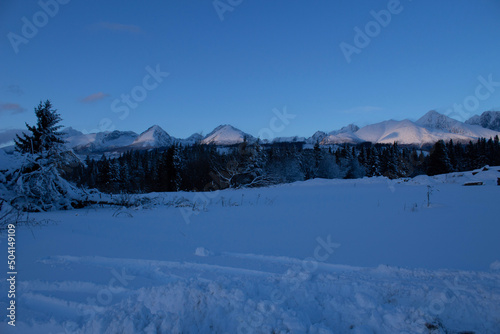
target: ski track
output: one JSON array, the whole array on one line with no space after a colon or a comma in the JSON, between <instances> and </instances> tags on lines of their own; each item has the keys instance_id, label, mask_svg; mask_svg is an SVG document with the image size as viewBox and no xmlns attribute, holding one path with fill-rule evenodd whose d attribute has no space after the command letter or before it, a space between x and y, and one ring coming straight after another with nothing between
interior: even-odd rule
<instances>
[{"instance_id":1,"label":"ski track","mask_svg":"<svg viewBox=\"0 0 500 334\"><path fill-rule=\"evenodd\" d=\"M234 333L271 333L334 333L328 328L338 328L337 333L368 333L372 328L381 333L441 333L427 330L426 323L447 324L448 333L470 330L480 333L495 333L500 323L500 273L442 270L438 271L402 269L382 265L376 268L366 268L320 263L314 272L309 272L302 267L303 260L289 257L225 252L220 255L259 261L286 264L289 269L281 274L199 263L97 257L53 256L39 260L45 265L54 266L88 265L103 268L125 269L128 274L155 280L156 286L146 288L138 286L114 287L79 281L51 282L38 281L22 282L19 287L24 305L39 320L20 324L24 332L35 332L53 321L61 325L52 333L131 333L135 332L154 333ZM110 288L113 295L125 295L111 305L98 305L58 298L52 295L57 292L73 292L95 297L97 292ZM458 320L464 315L481 317L484 325L479 329L467 319ZM196 277L192 272L220 274L211 279ZM50 318L44 320L41 314L51 314ZM41 325L36 322L45 320Z\"/></svg>"}]
</instances>

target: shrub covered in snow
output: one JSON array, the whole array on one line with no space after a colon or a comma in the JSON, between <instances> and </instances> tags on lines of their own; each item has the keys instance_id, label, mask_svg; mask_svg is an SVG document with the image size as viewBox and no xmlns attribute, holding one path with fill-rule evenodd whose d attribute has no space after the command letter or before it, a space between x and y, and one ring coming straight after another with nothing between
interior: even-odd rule
<instances>
[{"instance_id":1,"label":"shrub covered in snow","mask_svg":"<svg viewBox=\"0 0 500 334\"><path fill-rule=\"evenodd\" d=\"M16 208L26 211L46 211L56 209L69 209L77 206L86 198L86 193L82 190L77 188L61 177L57 167L60 155L55 151L37 155L32 155L26 156L26 159L22 166L6 176L8 180L6 189L10 196L10 204Z\"/></svg>"},{"instance_id":2,"label":"shrub covered in snow","mask_svg":"<svg viewBox=\"0 0 500 334\"><path fill-rule=\"evenodd\" d=\"M69 158L76 157L70 152L63 152L62 147L63 141L62 137L63 133L57 131L62 127L58 124L61 119L53 108L49 100L42 102L35 109L35 113L38 123L34 126L26 125L31 134L24 134L22 138L18 136L15 141L17 154L10 158L12 164L6 164L8 168L0 171L0 179L3 183L0 187L0 198L16 209L24 211L46 211L56 209L69 209L73 207L81 206L87 196L86 192L77 188L61 177L59 168L70 165Z\"/></svg>"}]
</instances>

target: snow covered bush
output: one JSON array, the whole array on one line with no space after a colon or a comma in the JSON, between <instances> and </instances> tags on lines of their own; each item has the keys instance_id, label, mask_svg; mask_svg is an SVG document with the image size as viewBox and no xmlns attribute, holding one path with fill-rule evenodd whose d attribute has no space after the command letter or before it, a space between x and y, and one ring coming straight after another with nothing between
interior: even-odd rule
<instances>
[{"instance_id":1,"label":"snow covered bush","mask_svg":"<svg viewBox=\"0 0 500 334\"><path fill-rule=\"evenodd\" d=\"M15 170L12 174L7 175L7 191L10 192L10 204L16 208L25 211L47 211L57 209L70 209L81 205L87 194L82 190L77 188L60 176L57 166L61 156L55 151L36 155L27 155L25 161L20 168Z\"/></svg>"},{"instance_id":2,"label":"snow covered bush","mask_svg":"<svg viewBox=\"0 0 500 334\"><path fill-rule=\"evenodd\" d=\"M68 157L75 157L71 152L63 152L63 133L57 131L62 127L57 124L62 120L53 108L49 100L36 106L35 111L38 123L34 126L26 125L31 134L23 134L22 138L18 136L15 141L17 154L12 157L13 164L8 169L0 171L0 179L2 183L0 190L0 198L7 202L17 210L26 211L45 211L57 209L68 209L80 206L86 201L87 194L82 190L77 188L64 179L60 174L59 167L68 165Z\"/></svg>"}]
</instances>

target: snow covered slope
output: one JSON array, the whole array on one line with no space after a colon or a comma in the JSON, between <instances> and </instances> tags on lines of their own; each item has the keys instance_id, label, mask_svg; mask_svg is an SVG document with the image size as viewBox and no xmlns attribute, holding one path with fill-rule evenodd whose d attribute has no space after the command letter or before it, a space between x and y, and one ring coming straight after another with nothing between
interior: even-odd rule
<instances>
[{"instance_id":1,"label":"snow covered slope","mask_svg":"<svg viewBox=\"0 0 500 334\"><path fill-rule=\"evenodd\" d=\"M500 187L495 184L500 166L483 170L403 180L380 178L349 180L312 180L269 188L230 190L207 193L169 193L141 195L143 206L129 209L97 208L47 213L33 213L29 217L45 223L29 227L17 226L16 233L19 277L16 288L16 328L9 326L5 315L0 322L0 333L311 333L316 334L339 333L500 333L500 227L498 223ZM7 234L0 234L1 255L6 257ZM463 182L482 181L484 186L464 187ZM0 309L6 310L8 301L5 294L0 300ZM9 291L6 279L0 281L0 291ZM433 190L427 202L428 185Z\"/></svg>"},{"instance_id":2,"label":"snow covered slope","mask_svg":"<svg viewBox=\"0 0 500 334\"><path fill-rule=\"evenodd\" d=\"M323 145L327 145L347 143L355 144L367 141L374 143L392 144L393 142L397 142L401 144L416 145L421 146L427 144L432 144L439 140L443 140L447 141L451 139L457 141L466 142L480 138L491 138L500 134L499 132L484 128L478 125L466 124L450 118L435 111L430 111L417 121L404 120L400 121L392 120L385 121L365 126L361 129L355 125L351 124L339 130L326 133L319 131L309 138L306 139L306 143L311 144L318 142ZM496 125L496 115L490 114L494 116L485 116L485 119L492 120L487 124ZM280 138L280 141L290 141L286 138Z\"/></svg>"},{"instance_id":3,"label":"snow covered slope","mask_svg":"<svg viewBox=\"0 0 500 334\"><path fill-rule=\"evenodd\" d=\"M356 133L360 128L353 124L350 124L344 127L339 130L333 131L328 134L319 144L326 145L346 143L355 144L365 141L359 137Z\"/></svg>"},{"instance_id":4,"label":"snow covered slope","mask_svg":"<svg viewBox=\"0 0 500 334\"><path fill-rule=\"evenodd\" d=\"M301 143L306 142L306 138L304 137L296 136L292 136L290 137L277 137L272 140L272 143Z\"/></svg>"},{"instance_id":5,"label":"snow covered slope","mask_svg":"<svg viewBox=\"0 0 500 334\"><path fill-rule=\"evenodd\" d=\"M172 145L174 143L174 139L158 125L154 125L139 135L130 145L132 147L148 148L157 147L164 147Z\"/></svg>"},{"instance_id":6,"label":"snow covered slope","mask_svg":"<svg viewBox=\"0 0 500 334\"><path fill-rule=\"evenodd\" d=\"M132 131L120 131L116 130L108 133L98 133L95 140L94 145L100 148L117 148L127 146L137 138L137 134Z\"/></svg>"},{"instance_id":7,"label":"snow covered slope","mask_svg":"<svg viewBox=\"0 0 500 334\"><path fill-rule=\"evenodd\" d=\"M330 144L351 143L355 144L365 141L376 143L390 144L396 142L403 144L419 145L432 144L439 140L443 140L447 141L451 139L457 141L466 142L480 138L491 138L500 134L499 132L484 128L477 125L466 124L450 118L435 111L430 111L415 122L408 120L397 121L393 120L386 121L366 126L360 129L353 125L345 127L338 131L334 131L322 140L321 144L327 145Z\"/></svg>"},{"instance_id":8,"label":"snow covered slope","mask_svg":"<svg viewBox=\"0 0 500 334\"><path fill-rule=\"evenodd\" d=\"M491 135L496 135L497 133L484 129L478 132L465 134L459 134L440 129L422 126L409 120L398 121L390 120L363 127L355 133L361 140L379 143L390 144L394 142L401 144L408 144L417 145L432 144L439 140L443 140L447 141L451 139L455 141L466 142L470 140L475 140L481 137L479 133Z\"/></svg>"},{"instance_id":9,"label":"snow covered slope","mask_svg":"<svg viewBox=\"0 0 500 334\"><path fill-rule=\"evenodd\" d=\"M328 136L328 134L322 131L317 131L310 137L306 139L306 143L308 144L312 144L321 143L324 139L324 138Z\"/></svg>"},{"instance_id":10,"label":"snow covered slope","mask_svg":"<svg viewBox=\"0 0 500 334\"><path fill-rule=\"evenodd\" d=\"M487 129L477 125L466 124L457 120L452 119L445 115L439 113L435 111L430 111L417 121L416 120L416 124L425 127L429 129L440 130L442 131L465 136L475 139L480 138L488 138L493 137L498 134L497 132Z\"/></svg>"},{"instance_id":11,"label":"snow covered slope","mask_svg":"<svg viewBox=\"0 0 500 334\"><path fill-rule=\"evenodd\" d=\"M81 132L72 128L73 127L69 127L64 129L63 128L62 132L65 133L64 139L68 148L84 147L89 145L93 142L94 142L96 137L96 133L88 134L84 134Z\"/></svg>"},{"instance_id":12,"label":"snow covered slope","mask_svg":"<svg viewBox=\"0 0 500 334\"><path fill-rule=\"evenodd\" d=\"M485 111L487 112L483 112L480 116L476 115L472 117L464 123L466 123L472 125L478 125L484 128L490 129L496 131L500 131L500 111Z\"/></svg>"},{"instance_id":13,"label":"snow covered slope","mask_svg":"<svg viewBox=\"0 0 500 334\"><path fill-rule=\"evenodd\" d=\"M195 133L185 139L177 139L178 142L182 145L189 145L200 144L204 137L199 133Z\"/></svg>"},{"instance_id":14,"label":"snow covered slope","mask_svg":"<svg viewBox=\"0 0 500 334\"><path fill-rule=\"evenodd\" d=\"M90 152L98 152L130 148L142 148L163 147L171 145L175 140L158 125L154 125L139 135L131 131L120 131L116 130L112 132L104 132L85 134L71 128L65 129L66 134L65 139L69 148L73 148L77 152L87 153Z\"/></svg>"},{"instance_id":15,"label":"snow covered slope","mask_svg":"<svg viewBox=\"0 0 500 334\"><path fill-rule=\"evenodd\" d=\"M255 141L255 138L250 135L245 133L238 129L237 129L230 125L220 125L207 135L201 142L202 144L225 145L232 145L242 143L245 139L249 142Z\"/></svg>"},{"instance_id":16,"label":"snow covered slope","mask_svg":"<svg viewBox=\"0 0 500 334\"><path fill-rule=\"evenodd\" d=\"M400 121L390 120L366 126L360 129L356 134L365 141L369 141L375 143L390 143L397 142L403 144L410 144L424 142L429 142L435 139L431 138L429 132L408 120Z\"/></svg>"},{"instance_id":17,"label":"snow covered slope","mask_svg":"<svg viewBox=\"0 0 500 334\"><path fill-rule=\"evenodd\" d=\"M84 134L76 130L70 128L68 135L64 138L67 142L68 148L72 148L77 152L89 152L102 151L121 148L131 145L138 136L135 132L129 131L120 131L116 130L111 132L103 132L87 134Z\"/></svg>"}]
</instances>

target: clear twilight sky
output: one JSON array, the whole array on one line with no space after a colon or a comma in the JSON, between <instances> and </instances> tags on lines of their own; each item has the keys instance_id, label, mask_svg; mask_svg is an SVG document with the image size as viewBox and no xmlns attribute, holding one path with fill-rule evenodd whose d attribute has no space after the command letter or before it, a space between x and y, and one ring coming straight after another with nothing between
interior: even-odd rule
<instances>
[{"instance_id":1,"label":"clear twilight sky","mask_svg":"<svg viewBox=\"0 0 500 334\"><path fill-rule=\"evenodd\" d=\"M351 0L220 0L102 1L56 0L24 1L2 0L0 8L0 131L5 134L35 122L33 109L41 100L50 99L63 118L62 124L86 132L116 129L140 132L157 123L171 135L184 138L196 132L206 134L220 124L230 124L255 136L264 128L272 128L274 136L310 136L317 130L332 131L350 123L360 126L389 119L416 119L432 109L462 120L486 110L500 110L500 0L458 0L454 1L406 0L397 1ZM296 116L285 125L272 121L277 110L282 112ZM453 114L453 104L468 106Z\"/></svg>"}]
</instances>

